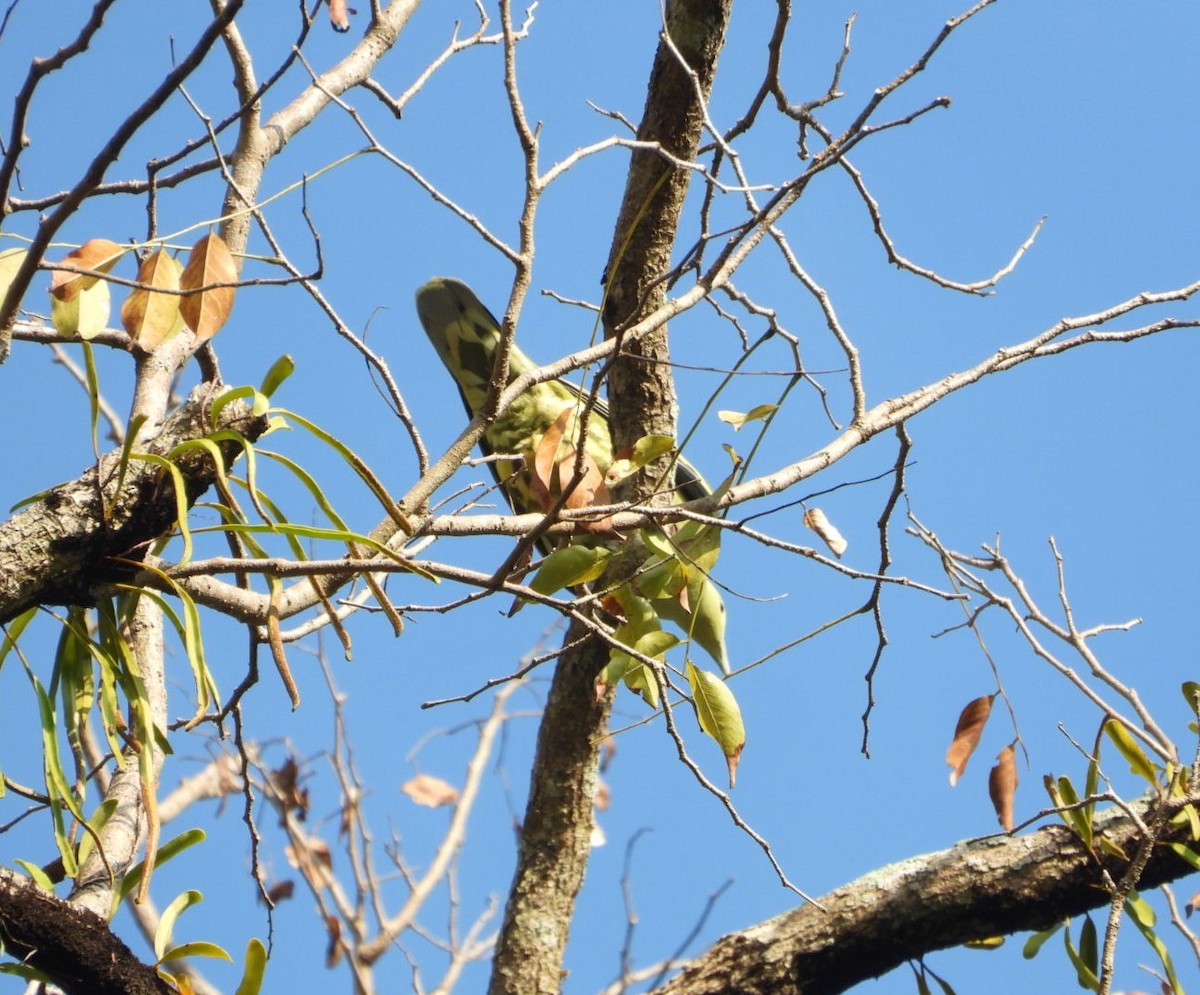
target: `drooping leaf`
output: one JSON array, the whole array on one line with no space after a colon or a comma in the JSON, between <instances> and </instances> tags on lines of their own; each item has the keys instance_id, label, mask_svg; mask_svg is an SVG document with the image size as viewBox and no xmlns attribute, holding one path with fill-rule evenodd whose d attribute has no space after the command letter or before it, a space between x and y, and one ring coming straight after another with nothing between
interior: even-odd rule
<instances>
[{"instance_id":1,"label":"drooping leaf","mask_svg":"<svg viewBox=\"0 0 1200 995\"><path fill-rule=\"evenodd\" d=\"M807 509L803 517L803 524L816 533L826 544L835 557L840 559L848 547L848 543L837 529L828 519L822 510L817 508Z\"/></svg>"},{"instance_id":2,"label":"drooping leaf","mask_svg":"<svg viewBox=\"0 0 1200 995\"><path fill-rule=\"evenodd\" d=\"M1088 969L1090 976L1099 977L1099 946L1096 925L1089 915L1085 915L1080 933L1079 948L1080 959Z\"/></svg>"},{"instance_id":3,"label":"drooping leaf","mask_svg":"<svg viewBox=\"0 0 1200 995\"><path fill-rule=\"evenodd\" d=\"M685 674L692 691L692 699L701 729L718 743L726 757L731 789L735 786L737 769L746 738L744 724L738 703L727 683L711 672L702 671L689 661L686 667Z\"/></svg>"},{"instance_id":4,"label":"drooping leaf","mask_svg":"<svg viewBox=\"0 0 1200 995\"><path fill-rule=\"evenodd\" d=\"M1015 746L1010 744L1001 751L997 758L997 763L991 770L989 778L989 794L998 818L1005 831L1011 832L1014 824L1013 815L1014 798L1018 783L1018 777L1015 758Z\"/></svg>"},{"instance_id":5,"label":"drooping leaf","mask_svg":"<svg viewBox=\"0 0 1200 995\"><path fill-rule=\"evenodd\" d=\"M17 273L28 254L27 250L17 247L0 250L0 301L5 297Z\"/></svg>"},{"instance_id":6,"label":"drooping leaf","mask_svg":"<svg viewBox=\"0 0 1200 995\"><path fill-rule=\"evenodd\" d=\"M143 259L136 278L140 285L129 294L121 308L121 320L126 331L144 351L150 352L183 329L183 321L180 309L181 297L177 294L160 292L179 290L182 265L162 248Z\"/></svg>"},{"instance_id":7,"label":"drooping leaf","mask_svg":"<svg viewBox=\"0 0 1200 995\"><path fill-rule=\"evenodd\" d=\"M459 797L458 789L444 780L427 774L418 774L401 785L401 791L409 797L415 804L435 808L454 803Z\"/></svg>"},{"instance_id":8,"label":"drooping leaf","mask_svg":"<svg viewBox=\"0 0 1200 995\"><path fill-rule=\"evenodd\" d=\"M76 269L89 271L85 274L61 270L54 270L51 277L50 292L54 299L64 303L70 302L82 291L92 288L99 281L99 274L108 273L127 249L110 240L97 238L90 240L67 254L62 262Z\"/></svg>"},{"instance_id":9,"label":"drooping leaf","mask_svg":"<svg viewBox=\"0 0 1200 995\"><path fill-rule=\"evenodd\" d=\"M67 301L56 297L51 297L51 318L56 330L63 336L78 335L81 339L90 340L106 328L111 309L111 296L108 283L99 281L86 288L77 288Z\"/></svg>"},{"instance_id":10,"label":"drooping leaf","mask_svg":"<svg viewBox=\"0 0 1200 995\"><path fill-rule=\"evenodd\" d=\"M1064 942L1068 957L1077 972L1077 980L1080 987L1088 990L1095 991L1099 990L1099 981L1094 972L1078 951L1071 937L1069 926L1064 932Z\"/></svg>"},{"instance_id":11,"label":"drooping leaf","mask_svg":"<svg viewBox=\"0 0 1200 995\"><path fill-rule=\"evenodd\" d=\"M717 415L718 419L731 425L737 432L748 422L765 419L779 409L778 405L767 403L758 405L744 413L730 410L718 410Z\"/></svg>"},{"instance_id":12,"label":"drooping leaf","mask_svg":"<svg viewBox=\"0 0 1200 995\"><path fill-rule=\"evenodd\" d=\"M958 717L952 742L946 754L946 762L952 769L948 779L953 787L965 771L969 760L979 743L982 732L990 715L995 694L975 698L965 706Z\"/></svg>"},{"instance_id":13,"label":"drooping leaf","mask_svg":"<svg viewBox=\"0 0 1200 995\"><path fill-rule=\"evenodd\" d=\"M1025 943L1022 949L1022 956L1026 959L1031 959L1035 957L1045 942L1053 936L1064 924L1060 922L1045 930L1032 934Z\"/></svg>"},{"instance_id":14,"label":"drooping leaf","mask_svg":"<svg viewBox=\"0 0 1200 995\"><path fill-rule=\"evenodd\" d=\"M531 487L544 512L556 504L572 482L576 471L577 451L570 434L578 428L577 403L567 405L540 440L534 453ZM585 448L581 466L581 477L564 502L565 508L578 509L611 503L611 496L604 482L604 476L589 452Z\"/></svg>"},{"instance_id":15,"label":"drooping leaf","mask_svg":"<svg viewBox=\"0 0 1200 995\"><path fill-rule=\"evenodd\" d=\"M190 251L188 262L180 277L180 288L191 292L181 297L180 310L184 321L201 343L212 337L227 321L234 302L235 286L212 286L216 284L231 284L237 281L237 267L232 255L219 235L211 234L200 238Z\"/></svg>"},{"instance_id":16,"label":"drooping leaf","mask_svg":"<svg viewBox=\"0 0 1200 995\"><path fill-rule=\"evenodd\" d=\"M1123 725L1109 718L1104 724L1105 731L1123 757L1128 762L1133 773L1148 781L1150 785L1157 785L1158 776L1156 768L1146 755L1142 748Z\"/></svg>"},{"instance_id":17,"label":"drooping leaf","mask_svg":"<svg viewBox=\"0 0 1200 995\"><path fill-rule=\"evenodd\" d=\"M271 398L278 387L292 375L295 369L295 362L291 355L284 354L275 361L265 375L258 391L267 398Z\"/></svg>"},{"instance_id":18,"label":"drooping leaf","mask_svg":"<svg viewBox=\"0 0 1200 995\"><path fill-rule=\"evenodd\" d=\"M208 941L192 941L169 949L165 951L161 958L162 961L171 961L200 956L223 960L232 963L233 959L228 952L218 945Z\"/></svg>"}]
</instances>

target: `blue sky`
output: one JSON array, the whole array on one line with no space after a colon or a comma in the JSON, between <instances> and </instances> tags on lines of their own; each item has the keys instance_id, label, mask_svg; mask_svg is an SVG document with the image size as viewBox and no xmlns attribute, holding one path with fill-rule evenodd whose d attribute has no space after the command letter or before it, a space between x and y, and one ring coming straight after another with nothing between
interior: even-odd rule
<instances>
[{"instance_id":1,"label":"blue sky","mask_svg":"<svg viewBox=\"0 0 1200 995\"><path fill-rule=\"evenodd\" d=\"M981 279L1003 264L1043 215L1046 226L1016 272L986 299L955 295L890 267L848 182L830 171L783 224L809 272L828 290L862 354L871 402L940 378L1072 316L1195 280L1200 263L1196 117L1200 15L1191 4L1002 0L954 35L921 76L890 99L881 115L900 116L943 94L953 106L863 144L855 156L903 254L954 279ZM986 380L914 420L908 503L949 546L970 551L996 539L1048 608L1057 596L1048 536L1057 540L1081 625L1144 619L1132 632L1106 635L1095 647L1190 751L1179 682L1197 678L1191 653L1196 577L1196 335L1188 330L1133 344L1091 347ZM870 761L858 753L874 632L864 618L790 651L735 680L750 734L734 799L798 885L815 895L888 862L993 831L986 770L1013 731L997 713L962 783L951 791L942 759L960 707L995 684L969 633L930 638L961 621L954 607L899 589L884 599L890 644L876 680ZM690 951L795 904L758 851L680 765L660 723L623 733L607 779L613 796L573 929L566 992L595 992L615 976L625 924L620 881L627 842L639 832L630 870L639 921L632 953L640 965L675 950L713 890L733 879ZM458 398L415 322L412 291L436 273L467 279L498 314L505 304L511 267L390 165L363 156L310 183L306 197L327 258L322 292L388 362L433 452L440 452L464 424ZM555 620L532 608L506 621L495 598L451 616L417 616L397 641L380 618L357 620L353 663L332 654L378 839L397 833L412 864L426 860L446 815L409 806L397 788L413 771L412 744L484 714L487 702L422 711L419 703L464 692L514 666ZM229 383L256 382L279 353L294 354L298 371L276 399L336 432L401 492L416 469L402 429L370 386L360 361L299 292L266 288L245 291L215 344ZM518 58L528 116L542 123L543 167L613 130L585 101L638 117L656 32L657 5L628 1L609 5L542 4ZM499 85L500 49L468 51L437 75L396 123L366 94L351 95L382 142L506 238L515 239L522 163ZM22 197L70 186L103 139L169 66L168 35L185 48L207 6L119 3L90 53L40 92L30 120ZM545 361L587 343L591 322L536 292L595 300L623 182L623 151L586 161L547 194L539 218L535 286L522 317L520 343ZM42 348L19 343L1 373L0 414L11 427L1 499L11 503L81 471L90 458L86 398ZM729 597L731 656L741 666L861 602L868 591L804 561L742 542L726 542L717 575L744 598ZM1044 807L1043 773L1082 775L1083 763L1057 727L1090 742L1099 716L996 621L987 632L1030 754L1017 804L1019 819ZM180 931L237 949L267 928L246 872L246 835L234 805L189 813L211 841L160 872L160 902L201 881L207 899ZM535 719L515 721L471 827L458 881L465 920L506 889L513 861L512 817L522 811ZM903 4L858 3L852 50L829 125L845 125L870 93L917 57L958 5L928 0ZM313 760L313 819L336 819L337 796L320 754L331 745L331 713L316 665L294 653L305 704L293 715L271 674L249 699L247 723ZM845 414L842 362L816 309L765 247L737 282L776 308ZM1018 957L1019 938L998 952L950 951L928 961L962 993L1073 985L1061 948L1048 947L1033 966ZM799 10L783 73L792 100L808 99L826 88L850 4ZM728 128L753 92L772 15L764 3L737 7L712 106L714 120ZM0 90L14 92L30 57L61 45L90 5L23 3L0 39ZM323 941L307 896L279 908L268 990L302 989L320 975ZM454 17L473 24L469 3L423 6L377 77L394 92L405 88L448 36ZM330 109L267 173L267 195L364 144L349 118ZM851 542L846 563L873 570L886 481L840 490L818 502ZM18 780L38 777L26 679L9 666L0 673L0 766ZM817 449L831 434L813 395L799 392L780 417L756 467L762 473ZM700 308L673 325L673 356L683 364L724 368L737 357L735 336ZM378 517L366 494L313 443L294 433L270 441L326 476L330 500L365 531ZM178 98L130 147L109 177L139 176L145 159L199 132L194 116ZM768 119L741 147L752 180L774 181L796 169L793 128ZM144 205L133 197L90 205L62 239L143 237ZM888 469L895 454L883 437L792 493L745 506L747 514ZM294 11L250 3L242 27L264 75L292 41ZM164 232L217 215L220 186L210 178L161 198ZM428 740L415 767L457 782L472 736L466 731ZM230 622L206 627L223 690L241 679L246 640ZM749 444L710 415L687 454L712 479L726 466L721 443ZM295 192L272 205L270 219L301 265L313 259ZM941 585L936 559L894 523L895 572ZM427 555L485 569L506 555L503 540L440 542ZM228 66L216 55L188 90L215 117L228 108ZM345 37L318 23L305 55L319 72L348 50L365 18ZM0 837L0 858L50 859L42 823ZM125 354L100 357L104 390L119 410L127 404L133 365ZM711 373L680 374L682 424L691 424L717 380ZM745 377L718 406L744 410L775 396L771 377ZM1118 989L1152 987L1135 965L1152 957L1130 933ZM181 740L165 784L194 771L205 756L205 743ZM682 715L692 752L715 780L722 776L721 756ZM459 593L396 577L397 600L435 603ZM795 508L759 521L776 535L811 543ZM380 966L381 990L402 990L410 974L397 951ZM905 969L860 990L884 994L914 990ZM298 69L266 100L269 114L303 82ZM270 871L289 873L266 815ZM513 700L533 711L543 692L545 675ZM187 673L180 659L175 715L187 712ZM642 718L641 702L622 696L617 720ZM760 371L786 368L783 349L761 356ZM31 217L5 220L4 234L29 234ZM41 665L48 673L54 628L44 626ZM422 919L444 929L444 895ZM294 493L289 512L303 521L312 513ZM1195 318L1194 303L1153 313ZM481 990L482 968L460 990Z\"/></svg>"}]
</instances>

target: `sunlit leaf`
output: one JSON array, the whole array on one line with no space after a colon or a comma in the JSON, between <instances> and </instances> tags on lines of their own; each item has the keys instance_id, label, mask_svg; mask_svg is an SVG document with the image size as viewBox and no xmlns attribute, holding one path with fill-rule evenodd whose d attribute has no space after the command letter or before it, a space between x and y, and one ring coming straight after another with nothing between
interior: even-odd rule
<instances>
[{"instance_id":1,"label":"sunlit leaf","mask_svg":"<svg viewBox=\"0 0 1200 995\"><path fill-rule=\"evenodd\" d=\"M329 16L333 29L341 34L348 31L350 27L349 14L357 15L357 9L347 7L347 0L327 0Z\"/></svg>"},{"instance_id":2,"label":"sunlit leaf","mask_svg":"<svg viewBox=\"0 0 1200 995\"><path fill-rule=\"evenodd\" d=\"M848 543L837 529L828 519L822 510L817 508L807 509L803 517L803 524L816 533L826 544L835 557L840 558L848 547Z\"/></svg>"},{"instance_id":3,"label":"sunlit leaf","mask_svg":"<svg viewBox=\"0 0 1200 995\"><path fill-rule=\"evenodd\" d=\"M261 989L267 962L266 948L258 938L253 938L248 942L245 957L245 966L241 980L234 995L258 995Z\"/></svg>"},{"instance_id":4,"label":"sunlit leaf","mask_svg":"<svg viewBox=\"0 0 1200 995\"><path fill-rule=\"evenodd\" d=\"M295 363L291 355L285 355L279 357L266 373L259 388L259 392L268 398L272 396L281 384L291 376L295 369Z\"/></svg>"},{"instance_id":5,"label":"sunlit leaf","mask_svg":"<svg viewBox=\"0 0 1200 995\"><path fill-rule=\"evenodd\" d=\"M214 943L206 941L192 941L166 950L160 959L162 961L171 961L200 956L223 960L232 963L234 959L223 948Z\"/></svg>"},{"instance_id":6,"label":"sunlit leaf","mask_svg":"<svg viewBox=\"0 0 1200 995\"><path fill-rule=\"evenodd\" d=\"M958 717L952 742L946 754L946 763L953 768L949 776L950 785L954 786L965 771L969 760L979 743L982 733L990 714L995 695L991 694L974 699L965 706Z\"/></svg>"},{"instance_id":7,"label":"sunlit leaf","mask_svg":"<svg viewBox=\"0 0 1200 995\"><path fill-rule=\"evenodd\" d=\"M169 946L176 922L182 913L203 900L203 896L199 891L192 889L184 892L178 896L163 910L154 938L154 947L156 959L161 961Z\"/></svg>"},{"instance_id":8,"label":"sunlit leaf","mask_svg":"<svg viewBox=\"0 0 1200 995\"><path fill-rule=\"evenodd\" d=\"M1200 871L1200 855L1184 844L1176 842L1168 842L1166 845L1175 852L1195 870Z\"/></svg>"},{"instance_id":9,"label":"sunlit leaf","mask_svg":"<svg viewBox=\"0 0 1200 995\"><path fill-rule=\"evenodd\" d=\"M1096 992L1099 988L1099 982L1094 972L1076 948L1071 938L1069 927L1064 933L1064 943L1069 958L1077 973L1077 980L1080 987Z\"/></svg>"},{"instance_id":10,"label":"sunlit leaf","mask_svg":"<svg viewBox=\"0 0 1200 995\"><path fill-rule=\"evenodd\" d=\"M605 484L611 488L618 482L659 457L672 451L676 445L673 437L665 435L648 435L637 440L631 448L614 454L614 459L605 476Z\"/></svg>"},{"instance_id":11,"label":"sunlit leaf","mask_svg":"<svg viewBox=\"0 0 1200 995\"><path fill-rule=\"evenodd\" d=\"M27 250L17 247L0 250L0 300L4 299L8 292L17 273L28 254Z\"/></svg>"},{"instance_id":12,"label":"sunlit leaf","mask_svg":"<svg viewBox=\"0 0 1200 995\"><path fill-rule=\"evenodd\" d=\"M235 296L235 286L213 286L213 284L235 284L238 275L236 263L228 248L218 235L210 234L199 239L190 251L188 262L180 277L180 288L191 292L181 297L180 310L184 320L200 343L209 339L225 324L232 309Z\"/></svg>"},{"instance_id":13,"label":"sunlit leaf","mask_svg":"<svg viewBox=\"0 0 1200 995\"><path fill-rule=\"evenodd\" d=\"M50 291L53 298L64 303L70 302L82 291L92 288L99 280L98 274L107 273L128 249L110 240L97 238L90 240L67 254L62 262L76 269L89 271L85 274L60 270L52 271Z\"/></svg>"},{"instance_id":14,"label":"sunlit leaf","mask_svg":"<svg viewBox=\"0 0 1200 995\"><path fill-rule=\"evenodd\" d=\"M692 699L701 729L718 743L727 760L731 788L735 786L737 768L746 738L743 720L737 701L727 683L711 672L702 671L689 661L686 667L685 675L692 690Z\"/></svg>"},{"instance_id":15,"label":"sunlit leaf","mask_svg":"<svg viewBox=\"0 0 1200 995\"><path fill-rule=\"evenodd\" d=\"M1018 784L1018 778L1015 759L1015 748L1010 744L999 753L997 763L991 770L989 778L989 794L1000 823L1006 831L1011 831L1014 825L1013 814L1014 797Z\"/></svg>"},{"instance_id":16,"label":"sunlit leaf","mask_svg":"<svg viewBox=\"0 0 1200 995\"><path fill-rule=\"evenodd\" d=\"M416 804L433 808L453 804L459 797L458 789L444 780L427 774L419 774L404 783L400 789Z\"/></svg>"},{"instance_id":17,"label":"sunlit leaf","mask_svg":"<svg viewBox=\"0 0 1200 995\"><path fill-rule=\"evenodd\" d=\"M966 941L963 946L969 949L986 950L998 949L1005 944L1005 937L1001 936L993 936Z\"/></svg>"},{"instance_id":18,"label":"sunlit leaf","mask_svg":"<svg viewBox=\"0 0 1200 995\"><path fill-rule=\"evenodd\" d=\"M63 336L77 336L87 341L105 329L111 312L111 297L108 282L96 282L91 286L79 290L67 300L51 297L51 318L56 330Z\"/></svg>"},{"instance_id":19,"label":"sunlit leaf","mask_svg":"<svg viewBox=\"0 0 1200 995\"><path fill-rule=\"evenodd\" d=\"M778 409L778 404L759 404L745 413L729 410L718 410L717 415L718 419L731 425L735 430L739 430L748 422L765 419Z\"/></svg>"},{"instance_id":20,"label":"sunlit leaf","mask_svg":"<svg viewBox=\"0 0 1200 995\"><path fill-rule=\"evenodd\" d=\"M1183 683L1181 689L1182 693L1190 708L1200 717L1200 684L1193 681L1188 681Z\"/></svg>"},{"instance_id":21,"label":"sunlit leaf","mask_svg":"<svg viewBox=\"0 0 1200 995\"><path fill-rule=\"evenodd\" d=\"M181 297L177 294L160 292L179 290L182 265L162 248L145 258L140 265L137 276L138 287L132 290L121 307L121 321L126 331L144 351L150 352L180 331L184 325L180 309Z\"/></svg>"},{"instance_id":22,"label":"sunlit leaf","mask_svg":"<svg viewBox=\"0 0 1200 995\"><path fill-rule=\"evenodd\" d=\"M530 588L540 594L549 595L564 588L572 587L595 580L601 576L612 554L607 548L572 545L553 551L543 559L536 574L529 584Z\"/></svg>"},{"instance_id":23,"label":"sunlit leaf","mask_svg":"<svg viewBox=\"0 0 1200 995\"><path fill-rule=\"evenodd\" d=\"M1146 780L1152 785L1157 784L1158 776L1157 771L1141 747L1123 725L1111 719L1105 722L1105 731L1123 757L1129 764L1132 772Z\"/></svg>"}]
</instances>

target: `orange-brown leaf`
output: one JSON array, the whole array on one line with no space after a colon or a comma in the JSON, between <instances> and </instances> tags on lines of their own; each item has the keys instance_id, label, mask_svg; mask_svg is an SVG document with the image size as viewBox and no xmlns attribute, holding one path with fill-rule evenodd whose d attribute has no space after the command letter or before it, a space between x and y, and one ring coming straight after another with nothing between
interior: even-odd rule
<instances>
[{"instance_id":1,"label":"orange-brown leaf","mask_svg":"<svg viewBox=\"0 0 1200 995\"><path fill-rule=\"evenodd\" d=\"M964 772L969 760L979 743L983 729L989 716L994 698L994 694L973 699L960 713L952 742L946 754L946 762L953 768L949 776L951 786L955 786L958 780Z\"/></svg>"},{"instance_id":2,"label":"orange-brown leaf","mask_svg":"<svg viewBox=\"0 0 1200 995\"><path fill-rule=\"evenodd\" d=\"M544 512L550 509L574 479L577 456L576 446L564 437L575 416L577 405L571 404L565 407L557 419L545 432L534 453L531 487ZM611 498L602 473L590 455L585 451L582 463L582 477L566 498L565 508L576 509L611 503Z\"/></svg>"},{"instance_id":3,"label":"orange-brown leaf","mask_svg":"<svg viewBox=\"0 0 1200 995\"><path fill-rule=\"evenodd\" d=\"M62 261L74 268L88 271L93 275L83 275L79 273L57 270L52 272L50 292L57 299L65 303L69 302L82 290L88 289L96 283L99 274L108 272L126 250L112 240L96 238L90 240L66 255Z\"/></svg>"},{"instance_id":4,"label":"orange-brown leaf","mask_svg":"<svg viewBox=\"0 0 1200 995\"><path fill-rule=\"evenodd\" d=\"M234 283L237 279L236 263L224 242L216 234L203 236L192 248L189 259L180 279L181 290L192 291L181 298L180 309L185 322L201 343L210 338L221 328L228 318L234 302L235 290L234 286L213 286L217 284Z\"/></svg>"},{"instance_id":5,"label":"orange-brown leaf","mask_svg":"<svg viewBox=\"0 0 1200 995\"><path fill-rule=\"evenodd\" d=\"M140 285L129 294L121 309L121 318L124 328L143 350L150 352L176 332L180 326L180 298L178 294L157 292L161 290L180 290L181 265L161 248L144 259L139 268L137 280Z\"/></svg>"},{"instance_id":6,"label":"orange-brown leaf","mask_svg":"<svg viewBox=\"0 0 1200 995\"><path fill-rule=\"evenodd\" d=\"M416 804L434 808L453 803L458 799L458 790L447 782L439 778L424 774L418 774L401 786L401 790L413 800Z\"/></svg>"},{"instance_id":7,"label":"orange-brown leaf","mask_svg":"<svg viewBox=\"0 0 1200 995\"><path fill-rule=\"evenodd\" d=\"M1013 813L1014 800L1018 782L1014 745L1009 745L998 754L997 763L992 769L989 778L989 793L998 818L1005 831L1011 832L1014 824Z\"/></svg>"},{"instance_id":8,"label":"orange-brown leaf","mask_svg":"<svg viewBox=\"0 0 1200 995\"><path fill-rule=\"evenodd\" d=\"M1196 892L1187 903L1185 907L1186 911L1186 915L1189 919L1193 912L1200 908L1200 892Z\"/></svg>"}]
</instances>

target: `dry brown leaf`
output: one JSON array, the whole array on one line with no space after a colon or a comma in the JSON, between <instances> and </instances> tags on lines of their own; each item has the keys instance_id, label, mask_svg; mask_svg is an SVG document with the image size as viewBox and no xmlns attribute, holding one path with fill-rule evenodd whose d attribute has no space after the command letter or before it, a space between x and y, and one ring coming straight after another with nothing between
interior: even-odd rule
<instances>
[{"instance_id":1,"label":"dry brown leaf","mask_svg":"<svg viewBox=\"0 0 1200 995\"><path fill-rule=\"evenodd\" d=\"M1186 916L1189 918L1194 911L1200 909L1200 892L1196 892L1186 904Z\"/></svg>"},{"instance_id":2,"label":"dry brown leaf","mask_svg":"<svg viewBox=\"0 0 1200 995\"><path fill-rule=\"evenodd\" d=\"M1018 783L1014 745L1008 745L998 756L996 765L992 768L989 778L989 793L998 818L1006 832L1011 832L1014 824L1013 815L1014 798Z\"/></svg>"},{"instance_id":3,"label":"dry brown leaf","mask_svg":"<svg viewBox=\"0 0 1200 995\"><path fill-rule=\"evenodd\" d=\"M546 431L535 450L531 475L531 490L543 511L549 511L575 476L577 453L575 445L563 437L575 419L577 405L571 404L565 407L557 419ZM586 451L582 463L582 477L566 498L564 506L569 509L579 509L611 503L611 496L600 469ZM611 518L607 517L581 526L584 530L603 534L611 531Z\"/></svg>"},{"instance_id":4,"label":"dry brown leaf","mask_svg":"<svg viewBox=\"0 0 1200 995\"><path fill-rule=\"evenodd\" d=\"M328 970L335 967L339 962L343 954L343 947L341 941L341 922L336 916L328 915L324 917L329 940L326 951L325 963Z\"/></svg>"},{"instance_id":5,"label":"dry brown leaf","mask_svg":"<svg viewBox=\"0 0 1200 995\"><path fill-rule=\"evenodd\" d=\"M284 900L292 898L294 893L295 883L292 879L283 879L270 886L266 891L266 897L272 907Z\"/></svg>"},{"instance_id":6,"label":"dry brown leaf","mask_svg":"<svg viewBox=\"0 0 1200 995\"><path fill-rule=\"evenodd\" d=\"M180 279L180 289L193 292L182 296L180 307L184 320L200 343L210 338L221 328L228 318L234 302L235 290L234 286L212 286L216 284L232 283L237 280L237 268L231 253L218 235L203 236L193 247Z\"/></svg>"},{"instance_id":7,"label":"dry brown leaf","mask_svg":"<svg viewBox=\"0 0 1200 995\"><path fill-rule=\"evenodd\" d=\"M970 758L980 742L981 734L989 716L995 694L974 699L960 712L951 746L946 753L946 762L953 768L949 776L950 785L955 786L958 780L964 772Z\"/></svg>"},{"instance_id":8,"label":"dry brown leaf","mask_svg":"<svg viewBox=\"0 0 1200 995\"><path fill-rule=\"evenodd\" d=\"M848 543L837 529L828 519L822 510L817 508L807 509L803 517L803 524L817 534L826 544L835 557L840 558L848 547Z\"/></svg>"},{"instance_id":9,"label":"dry brown leaf","mask_svg":"<svg viewBox=\"0 0 1200 995\"><path fill-rule=\"evenodd\" d=\"M418 774L401 786L401 790L416 804L434 808L454 803L458 798L458 790L447 782L439 778L424 774Z\"/></svg>"},{"instance_id":10,"label":"dry brown leaf","mask_svg":"<svg viewBox=\"0 0 1200 995\"><path fill-rule=\"evenodd\" d=\"M107 273L127 250L111 240L98 238L90 240L66 255L62 262L78 269L88 270L93 274ZM98 281L98 275L82 275L78 273L57 270L52 272L50 292L57 300L67 303L74 299L79 292L90 288Z\"/></svg>"},{"instance_id":11,"label":"dry brown leaf","mask_svg":"<svg viewBox=\"0 0 1200 995\"><path fill-rule=\"evenodd\" d=\"M121 308L121 320L126 331L144 351L150 352L177 332L182 326L180 315L180 295L171 293L159 293L158 290L174 291L180 289L181 264L161 249L143 259L136 278L140 285L130 293Z\"/></svg>"},{"instance_id":12,"label":"dry brown leaf","mask_svg":"<svg viewBox=\"0 0 1200 995\"><path fill-rule=\"evenodd\" d=\"M594 807L600 811L607 811L610 805L611 799L611 792L606 782L601 779L597 779L596 788L593 800Z\"/></svg>"}]
</instances>

